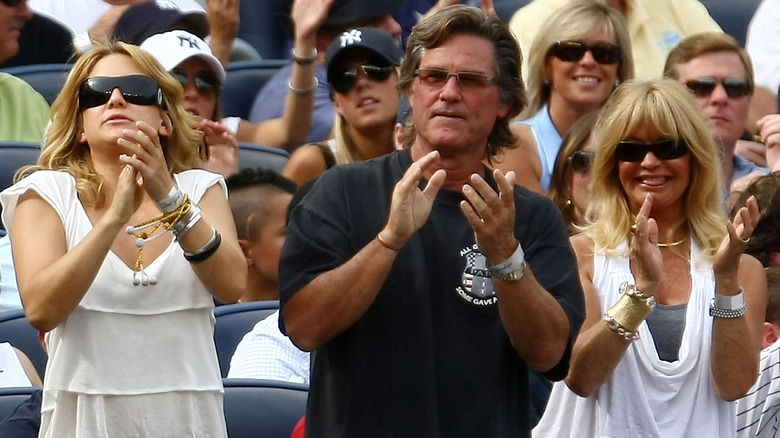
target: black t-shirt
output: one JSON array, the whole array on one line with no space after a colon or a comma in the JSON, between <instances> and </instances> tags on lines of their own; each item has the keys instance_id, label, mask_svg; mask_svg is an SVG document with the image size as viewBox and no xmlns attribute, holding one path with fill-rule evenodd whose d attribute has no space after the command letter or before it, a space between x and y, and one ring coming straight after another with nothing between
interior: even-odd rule
<instances>
[{"instance_id":1,"label":"black t-shirt","mask_svg":"<svg viewBox=\"0 0 780 438\"><path fill-rule=\"evenodd\" d=\"M307 414L307 437L353 436L444 437L516 437L529 435L530 419L527 365L512 346L502 324L485 258L476 248L474 233L458 205L462 194L442 189L436 198L429 220L407 243L396 258L388 278L367 312L350 328L316 351ZM410 151L404 150L366 162L334 167L323 175L306 198L293 210L280 266L280 297L282 305L317 275L341 265L372 240L387 222L393 188L411 163ZM561 215L549 200L518 186L515 190L516 216L515 234L539 283L557 298L571 320L571 344L584 318L584 303L574 256ZM559 364L544 375L558 381L567 375L569 355L568 350Z\"/></svg>"}]
</instances>

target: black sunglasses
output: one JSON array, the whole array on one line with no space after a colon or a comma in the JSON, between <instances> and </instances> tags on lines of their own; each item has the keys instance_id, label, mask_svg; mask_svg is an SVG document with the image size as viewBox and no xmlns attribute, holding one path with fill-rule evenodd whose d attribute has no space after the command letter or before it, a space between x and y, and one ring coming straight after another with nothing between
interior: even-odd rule
<instances>
[{"instance_id":1,"label":"black sunglasses","mask_svg":"<svg viewBox=\"0 0 780 438\"><path fill-rule=\"evenodd\" d=\"M330 79L330 84L334 91L342 94L348 92L354 86L358 79L359 71L361 71L369 78L375 81L386 81L390 76L393 70L393 66L382 67L370 64L354 66L343 69L335 73Z\"/></svg>"},{"instance_id":2,"label":"black sunglasses","mask_svg":"<svg viewBox=\"0 0 780 438\"><path fill-rule=\"evenodd\" d=\"M576 173L585 175L590 173L593 162L595 158L595 152L586 150L575 151L569 158L569 161L572 171Z\"/></svg>"},{"instance_id":3,"label":"black sunglasses","mask_svg":"<svg viewBox=\"0 0 780 438\"><path fill-rule=\"evenodd\" d=\"M200 92L206 94L215 93L219 88L218 80L212 75L206 72L200 72L192 76L180 71L173 70L172 73L183 87L186 89L190 82L194 82L196 89Z\"/></svg>"},{"instance_id":4,"label":"black sunglasses","mask_svg":"<svg viewBox=\"0 0 780 438\"><path fill-rule=\"evenodd\" d=\"M12 7L14 7L24 2L26 0L0 0L0 3L2 3L7 6Z\"/></svg>"},{"instance_id":5,"label":"black sunglasses","mask_svg":"<svg viewBox=\"0 0 780 438\"><path fill-rule=\"evenodd\" d=\"M549 53L563 61L570 62L575 62L581 60L587 51L590 51L594 59L601 64L615 64L621 62L621 50L619 46L612 44L602 42L591 45L578 41L557 41L551 48Z\"/></svg>"},{"instance_id":6,"label":"black sunglasses","mask_svg":"<svg viewBox=\"0 0 780 438\"><path fill-rule=\"evenodd\" d=\"M649 144L634 140L623 140L619 142L615 152L616 158L621 161L628 162L637 162L642 161L648 152L652 152L658 159L665 160L670 160L682 157L689 152L687 145L683 140L667 139L663 139Z\"/></svg>"},{"instance_id":7,"label":"black sunglasses","mask_svg":"<svg viewBox=\"0 0 780 438\"><path fill-rule=\"evenodd\" d=\"M163 94L157 82L152 77L141 75L129 75L116 77L92 77L85 80L80 86L78 100L79 109L90 108L106 104L110 99L114 89L119 89L125 101L138 105L152 105L163 106Z\"/></svg>"},{"instance_id":8,"label":"black sunglasses","mask_svg":"<svg viewBox=\"0 0 780 438\"><path fill-rule=\"evenodd\" d=\"M741 97L748 95L752 92L752 88L746 79L731 77L727 77L720 80L713 77L698 77L686 81L685 85L697 96L703 97L711 94L719 82L722 84L728 97L732 98Z\"/></svg>"}]
</instances>

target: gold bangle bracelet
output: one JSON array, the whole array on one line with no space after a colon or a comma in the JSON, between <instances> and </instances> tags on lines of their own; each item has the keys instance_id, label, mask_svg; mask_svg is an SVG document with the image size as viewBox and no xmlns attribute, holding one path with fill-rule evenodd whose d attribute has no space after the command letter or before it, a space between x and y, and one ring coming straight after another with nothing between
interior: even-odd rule
<instances>
[{"instance_id":1,"label":"gold bangle bracelet","mask_svg":"<svg viewBox=\"0 0 780 438\"><path fill-rule=\"evenodd\" d=\"M386 248L391 250L395 252L399 252L401 248L396 248L394 247L390 244L381 236L381 232L377 234L376 238L380 244Z\"/></svg>"},{"instance_id":2,"label":"gold bangle bracelet","mask_svg":"<svg viewBox=\"0 0 780 438\"><path fill-rule=\"evenodd\" d=\"M655 299L651 296L647 296L636 290L634 286L624 282L620 287L622 294L617 302L608 310L606 314L622 327L634 333L652 311L655 305Z\"/></svg>"}]
</instances>

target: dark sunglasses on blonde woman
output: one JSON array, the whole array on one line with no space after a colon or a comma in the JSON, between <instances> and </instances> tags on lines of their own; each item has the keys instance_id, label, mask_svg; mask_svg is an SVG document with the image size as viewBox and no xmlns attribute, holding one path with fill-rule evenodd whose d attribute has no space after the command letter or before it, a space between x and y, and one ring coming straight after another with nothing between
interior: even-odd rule
<instances>
[{"instance_id":1,"label":"dark sunglasses on blonde woman","mask_svg":"<svg viewBox=\"0 0 780 438\"><path fill-rule=\"evenodd\" d=\"M594 59L600 64L615 64L621 62L621 50L619 46L607 43L598 43L591 45L578 41L558 41L550 48L550 54L563 61L570 62L575 62L581 60L584 56L586 52L590 51Z\"/></svg>"},{"instance_id":2,"label":"dark sunglasses on blonde woman","mask_svg":"<svg viewBox=\"0 0 780 438\"><path fill-rule=\"evenodd\" d=\"M569 157L569 161L571 168L571 170L576 173L585 175L590 173L593 162L595 158L595 153L592 151L584 150L580 150L575 152Z\"/></svg>"},{"instance_id":3,"label":"dark sunglasses on blonde woman","mask_svg":"<svg viewBox=\"0 0 780 438\"><path fill-rule=\"evenodd\" d=\"M103 77L97 76L86 79L80 86L78 100L79 109L90 108L106 104L110 99L114 89L119 89L125 101L132 104L141 105L152 105L163 106L163 94L157 82L152 77L141 75L129 75L116 77Z\"/></svg>"},{"instance_id":4,"label":"dark sunglasses on blonde woman","mask_svg":"<svg viewBox=\"0 0 780 438\"><path fill-rule=\"evenodd\" d=\"M653 152L654 156L661 160L670 160L682 157L690 151L683 139L677 140L669 138L660 140L649 144L636 140L623 140L619 142L615 152L616 158L621 161L628 162L638 162L643 160L648 152Z\"/></svg>"}]
</instances>

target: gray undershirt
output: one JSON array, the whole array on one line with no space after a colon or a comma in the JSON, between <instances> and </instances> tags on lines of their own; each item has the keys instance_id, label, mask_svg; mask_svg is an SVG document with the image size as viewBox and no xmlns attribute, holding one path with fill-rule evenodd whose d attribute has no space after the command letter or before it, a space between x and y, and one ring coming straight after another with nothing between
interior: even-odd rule
<instances>
[{"instance_id":1,"label":"gray undershirt","mask_svg":"<svg viewBox=\"0 0 780 438\"><path fill-rule=\"evenodd\" d=\"M658 355L659 359L668 362L676 362L679 358L679 352L685 325L687 303L676 305L665 305L657 304L655 308L646 320L649 329L652 335Z\"/></svg>"}]
</instances>

